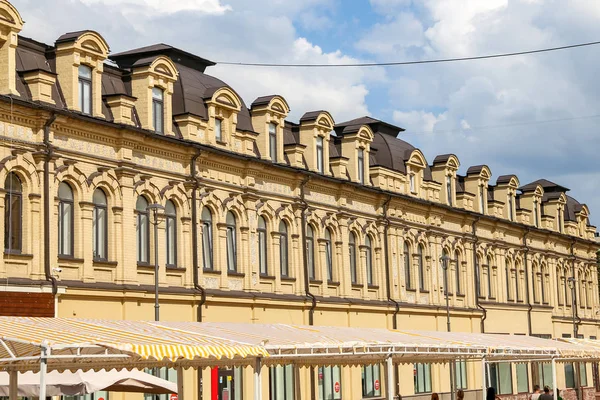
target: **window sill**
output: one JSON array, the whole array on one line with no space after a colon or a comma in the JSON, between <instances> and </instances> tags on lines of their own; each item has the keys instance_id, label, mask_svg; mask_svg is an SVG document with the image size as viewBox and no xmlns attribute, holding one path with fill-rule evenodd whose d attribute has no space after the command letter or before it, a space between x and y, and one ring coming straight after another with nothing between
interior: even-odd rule
<instances>
[{"instance_id":1,"label":"window sill","mask_svg":"<svg viewBox=\"0 0 600 400\"><path fill-rule=\"evenodd\" d=\"M296 278L292 277L282 276L281 279L281 281L288 282L296 282Z\"/></svg>"},{"instance_id":2,"label":"window sill","mask_svg":"<svg viewBox=\"0 0 600 400\"><path fill-rule=\"evenodd\" d=\"M4 254L5 258L12 258L10 257L25 259L33 259L34 255L32 254L27 254L19 252L15 252L14 250L12 251L5 251Z\"/></svg>"},{"instance_id":3,"label":"window sill","mask_svg":"<svg viewBox=\"0 0 600 400\"><path fill-rule=\"evenodd\" d=\"M227 274L228 276L235 277L241 277L241 278L245 277L245 275L244 273L240 273L235 271L228 271Z\"/></svg>"},{"instance_id":4,"label":"window sill","mask_svg":"<svg viewBox=\"0 0 600 400\"><path fill-rule=\"evenodd\" d=\"M378 290L379 288L379 286L377 285L368 285L368 289L373 290Z\"/></svg>"},{"instance_id":5,"label":"window sill","mask_svg":"<svg viewBox=\"0 0 600 400\"><path fill-rule=\"evenodd\" d=\"M363 287L363 285L358 283L353 283L352 286L352 288L358 289L362 289Z\"/></svg>"},{"instance_id":6,"label":"window sill","mask_svg":"<svg viewBox=\"0 0 600 400\"><path fill-rule=\"evenodd\" d=\"M327 285L330 286L334 287L338 287L340 286L340 282L334 281L332 281L328 280Z\"/></svg>"},{"instance_id":7,"label":"window sill","mask_svg":"<svg viewBox=\"0 0 600 400\"><path fill-rule=\"evenodd\" d=\"M221 275L221 271L219 270L210 269L206 268L203 268L202 272L205 274L208 274Z\"/></svg>"},{"instance_id":8,"label":"window sill","mask_svg":"<svg viewBox=\"0 0 600 400\"><path fill-rule=\"evenodd\" d=\"M227 143L225 141L219 140L215 140L215 143L219 145L226 145Z\"/></svg>"},{"instance_id":9,"label":"window sill","mask_svg":"<svg viewBox=\"0 0 600 400\"><path fill-rule=\"evenodd\" d=\"M416 289L411 288L407 288L405 289L407 292L411 292L415 293L416 291Z\"/></svg>"},{"instance_id":10,"label":"window sill","mask_svg":"<svg viewBox=\"0 0 600 400\"><path fill-rule=\"evenodd\" d=\"M275 276L271 276L266 274L260 274L260 279L265 280L275 280L276 278Z\"/></svg>"},{"instance_id":11,"label":"window sill","mask_svg":"<svg viewBox=\"0 0 600 400\"><path fill-rule=\"evenodd\" d=\"M422 294L428 294L429 292L429 290L421 289L418 291Z\"/></svg>"},{"instance_id":12,"label":"window sill","mask_svg":"<svg viewBox=\"0 0 600 400\"><path fill-rule=\"evenodd\" d=\"M456 297L465 298L465 294L463 293L458 293L457 292Z\"/></svg>"},{"instance_id":13,"label":"window sill","mask_svg":"<svg viewBox=\"0 0 600 400\"><path fill-rule=\"evenodd\" d=\"M139 262L137 264L138 269L153 270L155 269L155 265L147 263L143 263Z\"/></svg>"},{"instance_id":14,"label":"window sill","mask_svg":"<svg viewBox=\"0 0 600 400\"><path fill-rule=\"evenodd\" d=\"M94 266L95 265L113 266L117 266L118 264L118 262L117 261L113 261L94 259L93 261Z\"/></svg>"},{"instance_id":15,"label":"window sill","mask_svg":"<svg viewBox=\"0 0 600 400\"><path fill-rule=\"evenodd\" d=\"M322 280L310 279L309 283L315 285L319 285L323 284L323 281Z\"/></svg>"},{"instance_id":16,"label":"window sill","mask_svg":"<svg viewBox=\"0 0 600 400\"><path fill-rule=\"evenodd\" d=\"M185 272L186 270L186 268L184 267L179 267L175 265L168 265L164 268L169 271Z\"/></svg>"},{"instance_id":17,"label":"window sill","mask_svg":"<svg viewBox=\"0 0 600 400\"><path fill-rule=\"evenodd\" d=\"M79 258L76 258L72 256L62 255L58 255L58 259L59 261L63 261L77 263L84 263L84 260Z\"/></svg>"}]
</instances>

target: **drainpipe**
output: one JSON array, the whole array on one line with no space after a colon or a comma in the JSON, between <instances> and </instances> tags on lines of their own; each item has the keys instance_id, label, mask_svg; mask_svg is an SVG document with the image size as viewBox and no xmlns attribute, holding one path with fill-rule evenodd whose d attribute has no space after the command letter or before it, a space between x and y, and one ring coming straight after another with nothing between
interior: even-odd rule
<instances>
[{"instance_id":1,"label":"drainpipe","mask_svg":"<svg viewBox=\"0 0 600 400\"><path fill-rule=\"evenodd\" d=\"M523 236L523 245L525 249L524 254L525 279L526 289L526 294L528 309L527 313L528 329L528 335L532 336L532 322L531 315L533 307L531 303L530 296L529 272L528 259L529 248L527 244L527 237L531 231L528 227L527 230Z\"/></svg>"},{"instance_id":2,"label":"drainpipe","mask_svg":"<svg viewBox=\"0 0 600 400\"><path fill-rule=\"evenodd\" d=\"M44 185L43 189L44 201L44 238L45 242L44 251L44 267L46 280L50 282L52 286L52 292L53 296L56 296L58 289L57 279L52 276L50 261L50 249L48 243L50 235L50 189L49 191L50 183L50 161L54 154L54 148L49 139L51 126L58 115L53 112L43 126L43 143L46 148L44 162L44 169L43 173L44 177Z\"/></svg>"},{"instance_id":3,"label":"drainpipe","mask_svg":"<svg viewBox=\"0 0 600 400\"><path fill-rule=\"evenodd\" d=\"M388 302L394 303L395 307L395 311L393 315L393 329L397 329L397 316L400 310L400 303L393 299L391 295L391 276L389 258L389 246L388 242L389 228L390 222L388 214L389 208L389 204L392 199L391 194L383 205L384 217L385 222L384 229L384 258L386 278L386 284L387 296Z\"/></svg>"},{"instance_id":4,"label":"drainpipe","mask_svg":"<svg viewBox=\"0 0 600 400\"><path fill-rule=\"evenodd\" d=\"M476 225L479 221L481 217L477 215L477 218L473 221L472 226L472 235L474 240L473 247L473 264L475 267L476 278L475 283L475 295L476 307L482 311L483 315L480 323L480 327L481 333L485 333L485 321L487 317L487 311L480 303L479 299L479 295L481 292L481 280L480 269L477 260L477 245L479 241L477 234Z\"/></svg>"},{"instance_id":5,"label":"drainpipe","mask_svg":"<svg viewBox=\"0 0 600 400\"><path fill-rule=\"evenodd\" d=\"M572 301L572 305L576 321L574 325L574 338L577 338L578 334L578 329L581 322L581 319L578 314L578 309L576 299L576 295ZM575 280L575 261L574 246L576 242L575 239L572 239L570 250L572 263L571 267L572 271L572 276ZM577 289L575 286L574 292L577 293Z\"/></svg>"},{"instance_id":6,"label":"drainpipe","mask_svg":"<svg viewBox=\"0 0 600 400\"><path fill-rule=\"evenodd\" d=\"M197 215L197 192L199 184L196 174L196 162L201 154L200 150L192 157L190 164L190 178L193 183L191 212L192 222L192 250L193 248L192 259L193 277L194 291L198 291L201 296L197 311L197 321L201 323L203 318L202 309L206 301L206 295L205 290L199 283L199 275L198 270L199 266L197 250L198 248L198 238Z\"/></svg>"},{"instance_id":7,"label":"drainpipe","mask_svg":"<svg viewBox=\"0 0 600 400\"><path fill-rule=\"evenodd\" d=\"M190 180L193 182L192 195L191 215L192 219L192 257L193 279L193 291L199 291L201 298L197 310L197 321L202 323L203 316L202 309L206 301L206 295L205 290L199 283L199 276L198 269L199 267L197 249L198 249L197 204L197 192L199 185L198 179L196 175L196 162L201 154L199 149L196 154L192 157L190 164ZM197 383L198 399L202 398L202 370L197 368Z\"/></svg>"},{"instance_id":8,"label":"drainpipe","mask_svg":"<svg viewBox=\"0 0 600 400\"><path fill-rule=\"evenodd\" d=\"M309 310L309 324L310 326L314 325L314 313L317 303L315 296L310 291L310 286L307 255L306 252L306 212L308 208L308 204L305 200L305 187L311 178L308 176L300 183L300 201L302 209L301 234L301 248L305 248L302 253L303 257L304 275L305 295L311 299L311 306ZM311 399L316 399L316 387L314 367L310 367Z\"/></svg>"},{"instance_id":9,"label":"drainpipe","mask_svg":"<svg viewBox=\"0 0 600 400\"><path fill-rule=\"evenodd\" d=\"M394 303L395 309L392 322L394 331L398 328L397 321L397 316L400 310L400 303L392 298L391 291L391 275L390 271L388 239L390 221L388 216L389 204L393 197L390 195L383 206L385 224L384 227L384 258L386 277L386 286L388 302ZM397 392L399 393L399 372L397 366L394 370L394 379ZM389 398L392 398L392 394L390 394Z\"/></svg>"}]
</instances>

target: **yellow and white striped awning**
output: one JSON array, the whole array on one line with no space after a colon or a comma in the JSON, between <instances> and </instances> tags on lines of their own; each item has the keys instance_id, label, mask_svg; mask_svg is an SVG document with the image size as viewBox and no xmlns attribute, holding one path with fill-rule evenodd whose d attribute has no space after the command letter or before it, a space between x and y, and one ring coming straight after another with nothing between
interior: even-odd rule
<instances>
[{"instance_id":1,"label":"yellow and white striped awning","mask_svg":"<svg viewBox=\"0 0 600 400\"><path fill-rule=\"evenodd\" d=\"M62 370L80 368L96 369L109 368L134 368L176 365L187 367L200 367L216 365L234 365L251 364L256 357L268 357L268 353L263 346L245 343L234 339L214 337L200 332L188 332L154 322L137 321L90 320L54 318L0 317L0 369L4 369L8 366L22 370L36 370L39 365L40 350L43 346L48 349L48 365L50 369Z\"/></svg>"}]
</instances>

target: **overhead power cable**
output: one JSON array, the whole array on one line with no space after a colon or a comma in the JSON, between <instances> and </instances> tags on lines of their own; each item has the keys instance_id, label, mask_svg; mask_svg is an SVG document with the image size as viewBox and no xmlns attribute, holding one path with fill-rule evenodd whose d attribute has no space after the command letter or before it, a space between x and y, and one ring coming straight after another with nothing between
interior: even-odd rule
<instances>
[{"instance_id":1,"label":"overhead power cable","mask_svg":"<svg viewBox=\"0 0 600 400\"><path fill-rule=\"evenodd\" d=\"M600 118L600 114L593 115L581 116L535 121L527 121L505 124L467 127L448 130L430 131L421 131L415 132L409 131L405 131L400 134L401 136L410 135L420 135L437 134L465 132L482 130L503 128L510 127L523 126L570 121L589 119Z\"/></svg>"},{"instance_id":2,"label":"overhead power cable","mask_svg":"<svg viewBox=\"0 0 600 400\"><path fill-rule=\"evenodd\" d=\"M581 43L563 46L524 51L507 53L502 53L478 56L453 58L424 60L409 61L387 62L353 63L312 64L292 63L264 63L242 62L222 61L216 63L223 65L241 66L262 67L289 67L312 68L349 67L369 67L398 66L424 64L445 63L489 59L510 57L533 54L550 52L570 49L598 45L600 41Z\"/></svg>"}]
</instances>

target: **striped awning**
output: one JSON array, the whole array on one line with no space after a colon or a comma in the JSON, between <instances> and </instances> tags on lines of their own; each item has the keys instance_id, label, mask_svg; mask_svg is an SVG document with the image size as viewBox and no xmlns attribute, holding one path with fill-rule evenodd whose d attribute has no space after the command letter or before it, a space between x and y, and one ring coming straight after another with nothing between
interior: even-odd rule
<instances>
[{"instance_id":1,"label":"striped awning","mask_svg":"<svg viewBox=\"0 0 600 400\"><path fill-rule=\"evenodd\" d=\"M221 338L198 332L184 331L154 322L47 318L0 317L0 369L11 366L22 371L38 369L42 346L48 350L48 368L62 370L68 369L137 368L176 365L186 367L199 367L217 365L236 365L251 364L256 357L269 357L268 352L260 345L250 344L231 338Z\"/></svg>"}]
</instances>

